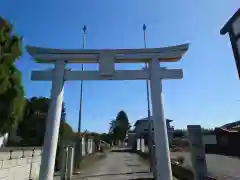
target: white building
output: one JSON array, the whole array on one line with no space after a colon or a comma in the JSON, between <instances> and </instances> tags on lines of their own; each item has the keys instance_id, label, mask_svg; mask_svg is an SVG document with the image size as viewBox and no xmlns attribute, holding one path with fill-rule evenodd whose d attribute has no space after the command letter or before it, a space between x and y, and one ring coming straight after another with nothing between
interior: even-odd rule
<instances>
[{"instance_id":1,"label":"white building","mask_svg":"<svg viewBox=\"0 0 240 180\"><path fill-rule=\"evenodd\" d=\"M136 142L136 139L140 137L144 138L146 143L148 142L149 136L149 122L148 117L136 121L136 123L134 125L134 130L128 133L127 136L129 146L134 146ZM169 144L171 144L173 139L174 127L169 124L174 120L166 119L166 126L168 134L168 138ZM152 128L152 133L154 130L154 128ZM152 122L152 118L151 116L151 120Z\"/></svg>"}]
</instances>

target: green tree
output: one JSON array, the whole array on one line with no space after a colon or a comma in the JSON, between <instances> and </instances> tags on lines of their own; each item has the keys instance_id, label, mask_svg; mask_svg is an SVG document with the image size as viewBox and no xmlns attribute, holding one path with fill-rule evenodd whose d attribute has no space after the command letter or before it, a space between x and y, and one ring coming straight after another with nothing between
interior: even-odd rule
<instances>
[{"instance_id":1,"label":"green tree","mask_svg":"<svg viewBox=\"0 0 240 180\"><path fill-rule=\"evenodd\" d=\"M4 19L0 17L0 112L1 116L0 127L0 134L2 134L10 131L17 126L18 123L22 118L23 109L25 104L24 91L21 81L21 72L17 69L15 64L17 60L21 57L22 53L21 54L22 40L18 36L12 33L13 26Z\"/></svg>"},{"instance_id":2,"label":"green tree","mask_svg":"<svg viewBox=\"0 0 240 180\"><path fill-rule=\"evenodd\" d=\"M209 134L210 132L210 134L214 132L214 129L210 128L202 128L202 133L205 134Z\"/></svg>"},{"instance_id":3,"label":"green tree","mask_svg":"<svg viewBox=\"0 0 240 180\"><path fill-rule=\"evenodd\" d=\"M44 138L46 125L47 116L50 100L49 98L41 97L33 97L27 101L27 106L26 104L25 111L23 121L21 121L18 127L18 129L17 134L23 138L23 142L25 145L34 146L39 146L43 145ZM66 123L66 113L65 104L63 103L61 120L59 133L59 137L61 140L61 138L66 141L71 141L73 137L73 131L71 127Z\"/></svg>"},{"instance_id":4,"label":"green tree","mask_svg":"<svg viewBox=\"0 0 240 180\"><path fill-rule=\"evenodd\" d=\"M117 142L116 129L116 120L111 120L109 124L110 125L109 130L109 131L108 135L110 140L109 144L115 143L114 144Z\"/></svg>"},{"instance_id":5,"label":"green tree","mask_svg":"<svg viewBox=\"0 0 240 180\"><path fill-rule=\"evenodd\" d=\"M112 121L108 124L110 125L109 129L109 133L113 132L114 129L116 124L116 120L110 120Z\"/></svg>"},{"instance_id":6,"label":"green tree","mask_svg":"<svg viewBox=\"0 0 240 180\"><path fill-rule=\"evenodd\" d=\"M100 139L108 143L109 144L110 144L114 141L114 137L112 133L107 133L109 134L105 133L101 133L103 134L100 134Z\"/></svg>"},{"instance_id":7,"label":"green tree","mask_svg":"<svg viewBox=\"0 0 240 180\"><path fill-rule=\"evenodd\" d=\"M130 125L127 115L124 111L120 111L117 115L116 119L116 123L115 127L113 131L115 133L117 140L119 140L123 141L126 136L127 131L129 130L131 126Z\"/></svg>"},{"instance_id":8,"label":"green tree","mask_svg":"<svg viewBox=\"0 0 240 180\"><path fill-rule=\"evenodd\" d=\"M183 129L175 129L173 134L174 138L178 137L181 138L185 137L187 134L187 130Z\"/></svg>"}]
</instances>

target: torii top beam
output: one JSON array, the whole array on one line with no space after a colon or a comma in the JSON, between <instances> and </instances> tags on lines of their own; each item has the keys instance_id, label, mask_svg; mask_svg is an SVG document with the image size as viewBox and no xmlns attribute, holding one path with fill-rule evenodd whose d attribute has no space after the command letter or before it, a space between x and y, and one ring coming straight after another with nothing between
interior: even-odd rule
<instances>
[{"instance_id":1,"label":"torii top beam","mask_svg":"<svg viewBox=\"0 0 240 180\"><path fill-rule=\"evenodd\" d=\"M57 60L58 61L62 60L63 61L67 61L67 63L99 63L100 54L110 55L114 56L114 63L141 63L149 61L154 57L157 57L159 60L159 62L175 62L180 60L184 53L188 50L189 44L183 44L181 45L173 46L161 48L155 48L133 49L116 49L94 50L67 50L59 49L43 48L31 46L27 46L27 50L30 55L39 63L53 63Z\"/></svg>"}]
</instances>

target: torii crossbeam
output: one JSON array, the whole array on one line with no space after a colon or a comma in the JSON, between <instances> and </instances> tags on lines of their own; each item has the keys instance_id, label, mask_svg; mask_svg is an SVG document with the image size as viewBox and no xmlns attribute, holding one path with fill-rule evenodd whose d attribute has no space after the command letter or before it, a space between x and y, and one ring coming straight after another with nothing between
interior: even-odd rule
<instances>
[{"instance_id":1,"label":"torii crossbeam","mask_svg":"<svg viewBox=\"0 0 240 180\"><path fill-rule=\"evenodd\" d=\"M63 99L63 91L64 81L75 80L127 80L150 79L153 119L156 155L157 163L157 180L172 180L172 176L167 131L162 102L162 88L161 79L180 79L183 77L183 73L181 69L167 69L159 66L160 62L175 62L180 60L185 52L188 50L188 44L182 44L184 45L160 48L134 49L94 50L68 50L52 49L27 46L27 50L32 57L39 63L55 64L54 70L34 71L32 73L31 79L35 81L52 81L51 101L47 119L47 123L44 144L41 167L40 170L40 180L52 180L54 171L55 160L60 122L61 111ZM99 63L99 71L74 71L66 70L64 66L68 63ZM115 70L115 63L142 63L145 62L149 63L149 69L139 70Z\"/></svg>"}]
</instances>

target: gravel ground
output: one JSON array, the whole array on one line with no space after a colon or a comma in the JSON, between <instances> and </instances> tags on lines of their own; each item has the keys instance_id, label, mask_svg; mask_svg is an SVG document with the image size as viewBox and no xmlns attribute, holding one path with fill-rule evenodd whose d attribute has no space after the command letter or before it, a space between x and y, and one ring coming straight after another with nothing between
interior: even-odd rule
<instances>
[{"instance_id":1,"label":"gravel ground","mask_svg":"<svg viewBox=\"0 0 240 180\"><path fill-rule=\"evenodd\" d=\"M207 154L206 157L208 172L212 175L220 178L221 179L231 179L240 180L240 160L239 158L231 157L220 155L211 154ZM191 160L190 153L186 152L171 152L171 157L175 158L181 156L182 156L186 159L185 160L183 165L189 168L193 167L192 166Z\"/></svg>"}]
</instances>

